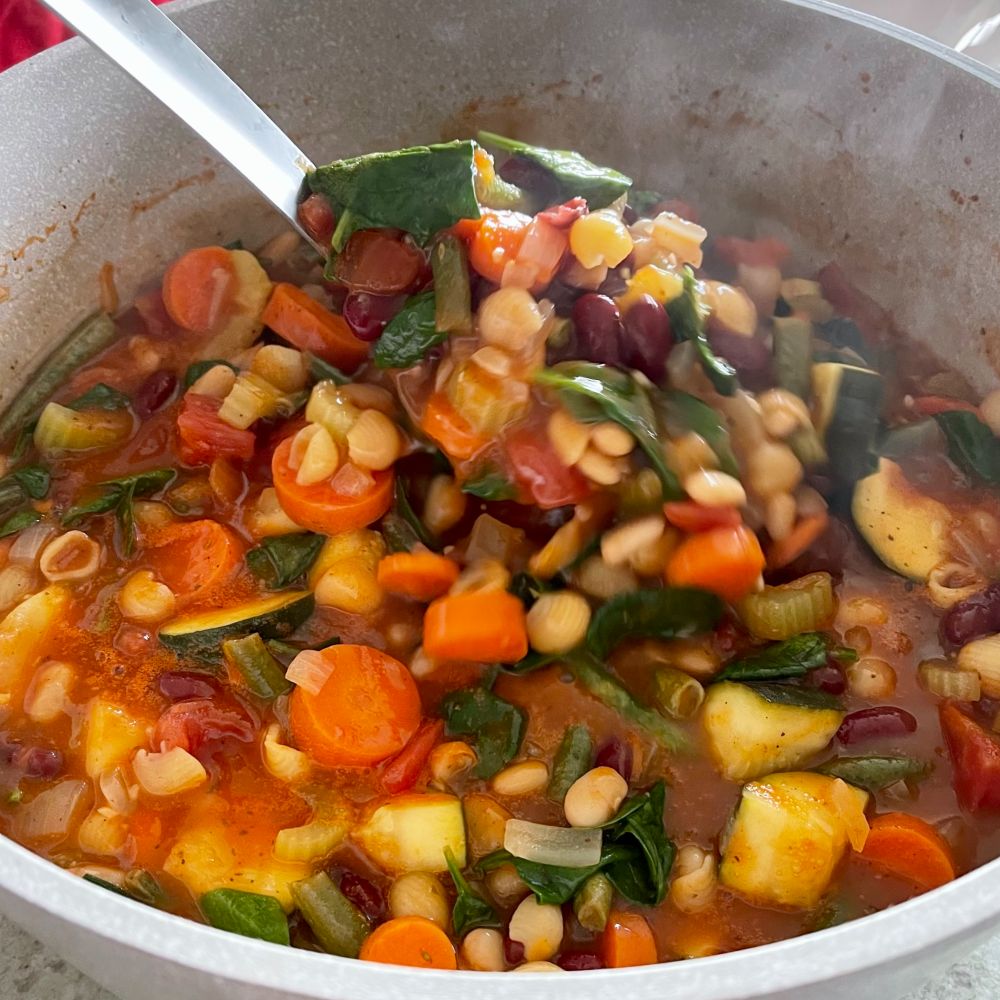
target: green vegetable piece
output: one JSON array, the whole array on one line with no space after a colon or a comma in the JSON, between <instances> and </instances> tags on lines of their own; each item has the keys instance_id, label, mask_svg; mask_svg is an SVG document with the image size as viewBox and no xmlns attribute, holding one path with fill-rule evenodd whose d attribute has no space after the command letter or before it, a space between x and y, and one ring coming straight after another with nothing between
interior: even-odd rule
<instances>
[{"instance_id":1,"label":"green vegetable piece","mask_svg":"<svg viewBox=\"0 0 1000 1000\"><path fill-rule=\"evenodd\" d=\"M775 317L773 321L773 348L775 377L778 385L790 391L803 400L808 402L811 392L811 371L813 360L813 332L811 323L801 316Z\"/></svg>"},{"instance_id":2,"label":"green vegetable piece","mask_svg":"<svg viewBox=\"0 0 1000 1000\"><path fill-rule=\"evenodd\" d=\"M472 332L471 292L467 256L464 243L453 235L444 235L434 246L430 255L434 286L435 306L435 327L439 331L451 334L455 333L462 334Z\"/></svg>"},{"instance_id":3,"label":"green vegetable piece","mask_svg":"<svg viewBox=\"0 0 1000 1000\"><path fill-rule=\"evenodd\" d=\"M628 191L632 184L632 179L613 169L596 165L575 151L554 150L532 145L485 131L480 131L477 136L479 143L490 148L503 151L527 160L544 169L553 181L555 189L552 193L552 200L559 201L576 196L584 197L592 210L609 205Z\"/></svg>"},{"instance_id":4,"label":"green vegetable piece","mask_svg":"<svg viewBox=\"0 0 1000 1000\"><path fill-rule=\"evenodd\" d=\"M140 868L133 868L126 873L123 880L123 888L133 899L151 906L161 906L167 901L167 895L160 883L148 870Z\"/></svg>"},{"instance_id":5,"label":"green vegetable piece","mask_svg":"<svg viewBox=\"0 0 1000 1000\"><path fill-rule=\"evenodd\" d=\"M345 374L333 365L321 358L307 353L310 376L314 382L330 381L337 385L345 385L352 381L350 377Z\"/></svg>"},{"instance_id":6,"label":"green vegetable piece","mask_svg":"<svg viewBox=\"0 0 1000 1000\"><path fill-rule=\"evenodd\" d=\"M534 376L537 383L555 390L576 419L589 423L611 420L619 424L633 434L660 479L665 500L681 499L684 495L677 478L667 465L664 457L659 430L649 393L631 376L608 366L588 362L570 361L540 371Z\"/></svg>"},{"instance_id":7,"label":"green vegetable piece","mask_svg":"<svg viewBox=\"0 0 1000 1000\"><path fill-rule=\"evenodd\" d=\"M779 704L810 709L843 711L842 703L838 698L821 690L788 683L752 682L745 686L770 703Z\"/></svg>"},{"instance_id":8,"label":"green vegetable piece","mask_svg":"<svg viewBox=\"0 0 1000 1000\"><path fill-rule=\"evenodd\" d=\"M927 777L933 769L931 762L900 755L864 755L862 756L834 758L815 769L820 773L839 778L850 784L874 794L900 781L918 781Z\"/></svg>"},{"instance_id":9,"label":"green vegetable piece","mask_svg":"<svg viewBox=\"0 0 1000 1000\"><path fill-rule=\"evenodd\" d=\"M591 769L594 751L593 742L590 732L585 724L570 725L566 730L554 759L551 778L548 785L547 796L552 801L562 803L570 787L584 774Z\"/></svg>"},{"instance_id":10,"label":"green vegetable piece","mask_svg":"<svg viewBox=\"0 0 1000 1000\"><path fill-rule=\"evenodd\" d=\"M6 510L18 505L27 499L42 499L47 495L51 481L50 472L42 465L29 465L9 473L0 478L0 511Z\"/></svg>"},{"instance_id":11,"label":"green vegetable piece","mask_svg":"<svg viewBox=\"0 0 1000 1000\"><path fill-rule=\"evenodd\" d=\"M20 531L40 521L42 518L41 514L33 510L23 510L13 514L0 523L0 538L7 537Z\"/></svg>"},{"instance_id":12,"label":"green vegetable piece","mask_svg":"<svg viewBox=\"0 0 1000 1000\"><path fill-rule=\"evenodd\" d=\"M517 755L526 728L526 716L523 710L499 697L485 687L453 691L442 702L441 710L449 736L461 735L473 738L476 744L478 762L473 772L478 778L489 779Z\"/></svg>"},{"instance_id":13,"label":"green vegetable piece","mask_svg":"<svg viewBox=\"0 0 1000 1000\"><path fill-rule=\"evenodd\" d=\"M715 679L720 680L757 681L799 677L825 664L829 651L829 644L825 635L815 632L801 634L740 657L728 663Z\"/></svg>"},{"instance_id":14,"label":"green vegetable piece","mask_svg":"<svg viewBox=\"0 0 1000 1000\"><path fill-rule=\"evenodd\" d=\"M424 244L434 233L451 226L463 218L480 218L480 212L475 190L474 144L470 139L447 143L367 154L334 162L316 169L307 179L311 190L326 195L339 222L332 239L333 251L340 253L351 233L359 229L383 227L402 229Z\"/></svg>"},{"instance_id":15,"label":"green vegetable piece","mask_svg":"<svg viewBox=\"0 0 1000 1000\"><path fill-rule=\"evenodd\" d=\"M265 639L265 646L283 668L287 667L296 656L305 649L319 651L340 643L338 635L322 642L308 646L302 646L289 643L280 639Z\"/></svg>"},{"instance_id":16,"label":"green vegetable piece","mask_svg":"<svg viewBox=\"0 0 1000 1000\"><path fill-rule=\"evenodd\" d=\"M652 696L654 707L665 716L676 719L687 719L692 717L702 705L705 695L704 687L698 680L681 670L668 666L662 666L655 670L653 675Z\"/></svg>"},{"instance_id":17,"label":"green vegetable piece","mask_svg":"<svg viewBox=\"0 0 1000 1000\"><path fill-rule=\"evenodd\" d=\"M480 895L474 891L462 874L450 848L445 848L444 855L448 869L456 890L456 897L452 912L452 923L455 934L462 938L467 932L480 927L499 928L503 926L502 922L493 907Z\"/></svg>"},{"instance_id":18,"label":"green vegetable piece","mask_svg":"<svg viewBox=\"0 0 1000 1000\"><path fill-rule=\"evenodd\" d=\"M356 958L363 942L370 932L370 925L362 913L348 900L325 872L321 871L307 879L291 884L291 892L297 907L322 948L328 953L345 957Z\"/></svg>"},{"instance_id":19,"label":"green vegetable piece","mask_svg":"<svg viewBox=\"0 0 1000 1000\"><path fill-rule=\"evenodd\" d=\"M280 590L289 586L307 572L316 560L325 542L325 536L311 533L301 533L266 538L261 544L247 552L245 559L250 570L272 590Z\"/></svg>"},{"instance_id":20,"label":"green vegetable piece","mask_svg":"<svg viewBox=\"0 0 1000 1000\"><path fill-rule=\"evenodd\" d=\"M553 589L547 583L539 580L531 574L525 571L514 573L508 590L522 602L526 608L530 608L540 595Z\"/></svg>"},{"instance_id":21,"label":"green vegetable piece","mask_svg":"<svg viewBox=\"0 0 1000 1000\"><path fill-rule=\"evenodd\" d=\"M222 644L223 655L227 663L240 675L248 690L256 696L269 701L290 691L293 686L286 678L282 666L270 651L258 632L246 636L225 640Z\"/></svg>"},{"instance_id":22,"label":"green vegetable piece","mask_svg":"<svg viewBox=\"0 0 1000 1000\"><path fill-rule=\"evenodd\" d=\"M517 489L504 474L491 466L487 466L461 483L461 491L488 501L511 500L516 498L518 494Z\"/></svg>"},{"instance_id":23,"label":"green vegetable piece","mask_svg":"<svg viewBox=\"0 0 1000 1000\"><path fill-rule=\"evenodd\" d=\"M205 918L212 926L222 930L287 946L290 942L287 919L281 906L274 897L228 888L220 888L205 893L200 900L200 907Z\"/></svg>"},{"instance_id":24,"label":"green vegetable piece","mask_svg":"<svg viewBox=\"0 0 1000 1000\"><path fill-rule=\"evenodd\" d=\"M183 387L186 391L203 375L208 371L217 366L222 365L231 369L234 373L238 373L238 368L225 360L219 359L208 359L194 362L187 367L183 380Z\"/></svg>"},{"instance_id":25,"label":"green vegetable piece","mask_svg":"<svg viewBox=\"0 0 1000 1000\"><path fill-rule=\"evenodd\" d=\"M394 501L392 509L382 519L381 528L390 552L410 552L419 544L435 551L439 548L423 523L417 516L407 494L407 483L403 475L397 474L394 486Z\"/></svg>"},{"instance_id":26,"label":"green vegetable piece","mask_svg":"<svg viewBox=\"0 0 1000 1000\"><path fill-rule=\"evenodd\" d=\"M628 204L639 216L648 217L652 208L661 202L665 200L663 194L659 192L651 190L634 189L629 192L628 199Z\"/></svg>"},{"instance_id":27,"label":"green vegetable piece","mask_svg":"<svg viewBox=\"0 0 1000 1000\"><path fill-rule=\"evenodd\" d=\"M447 338L447 333L437 329L435 322L435 295L432 290L410 298L399 312L385 327L375 346L373 357L378 368L408 368L422 361L429 350Z\"/></svg>"},{"instance_id":28,"label":"green vegetable piece","mask_svg":"<svg viewBox=\"0 0 1000 1000\"><path fill-rule=\"evenodd\" d=\"M669 433L677 437L686 432L694 432L704 439L719 460L719 469L739 479L740 470L731 446L729 433L725 423L718 411L693 395L676 390L653 394L654 404L661 415Z\"/></svg>"},{"instance_id":29,"label":"green vegetable piece","mask_svg":"<svg viewBox=\"0 0 1000 1000\"><path fill-rule=\"evenodd\" d=\"M66 405L75 411L97 410L113 411L127 408L130 404L130 398L120 391L101 382Z\"/></svg>"},{"instance_id":30,"label":"green vegetable piece","mask_svg":"<svg viewBox=\"0 0 1000 1000\"><path fill-rule=\"evenodd\" d=\"M689 266L684 266L683 293L667 303L667 311L675 336L692 341L706 375L720 394L728 396L733 395L740 385L735 370L727 361L716 356L711 349L705 332L703 307L698 296L697 283L693 272Z\"/></svg>"},{"instance_id":31,"label":"green vegetable piece","mask_svg":"<svg viewBox=\"0 0 1000 1000\"><path fill-rule=\"evenodd\" d=\"M82 876L83 880L131 900L132 896L121 887L90 873L87 873Z\"/></svg>"},{"instance_id":32,"label":"green vegetable piece","mask_svg":"<svg viewBox=\"0 0 1000 1000\"><path fill-rule=\"evenodd\" d=\"M543 206L536 204L537 199L516 185L506 181L495 170L488 184L477 170L475 180L476 195L481 206L489 209L518 211L530 214Z\"/></svg>"},{"instance_id":33,"label":"green vegetable piece","mask_svg":"<svg viewBox=\"0 0 1000 1000\"><path fill-rule=\"evenodd\" d=\"M539 903L561 905L571 899L590 876L600 871L602 866L620 858L632 857L634 852L627 848L615 847L604 847L602 851L601 861L596 865L581 868L547 865L515 857L505 850L497 851L480 860L476 866L480 871L487 872L507 864L512 865L525 883L529 886Z\"/></svg>"},{"instance_id":34,"label":"green vegetable piece","mask_svg":"<svg viewBox=\"0 0 1000 1000\"><path fill-rule=\"evenodd\" d=\"M936 414L935 419L946 436L949 456L958 467L973 479L992 485L1000 485L1000 442L989 427L980 420L975 413L961 410L955 410Z\"/></svg>"},{"instance_id":35,"label":"green vegetable piece","mask_svg":"<svg viewBox=\"0 0 1000 1000\"><path fill-rule=\"evenodd\" d=\"M614 892L614 888L609 878L604 873L595 873L587 878L573 898L573 907L577 920L584 929L596 934L603 932L609 919Z\"/></svg>"},{"instance_id":36,"label":"green vegetable piece","mask_svg":"<svg viewBox=\"0 0 1000 1000\"><path fill-rule=\"evenodd\" d=\"M587 632L586 647L598 660L603 660L625 638L642 636L666 639L691 636L711 630L723 614L723 604L717 596L708 592L692 588L646 589L620 594L610 599L595 612Z\"/></svg>"}]
</instances>

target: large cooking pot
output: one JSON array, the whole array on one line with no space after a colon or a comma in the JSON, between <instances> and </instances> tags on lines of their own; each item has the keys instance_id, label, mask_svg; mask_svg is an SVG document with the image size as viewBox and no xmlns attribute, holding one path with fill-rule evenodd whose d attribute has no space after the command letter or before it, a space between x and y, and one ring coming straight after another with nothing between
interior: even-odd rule
<instances>
[{"instance_id":1,"label":"large cooking pot","mask_svg":"<svg viewBox=\"0 0 1000 1000\"><path fill-rule=\"evenodd\" d=\"M620 0L616 3L527 0L462 5L451 0L375 0L371 2L191 0L172 9L181 24L317 161L410 142L469 135L478 125L581 151L629 171L639 182L695 201L710 231L787 236L807 266L836 259L856 283L894 313L897 324L956 364L982 390L996 385L1000 353L1000 76L939 46L816 0ZM83 42L71 42L0 77L0 367L0 402L6 403L49 350L98 303L98 271L109 261L123 303L186 247L243 237L250 246L277 229L277 220L201 143ZM0 907L94 978L125 998L442 998L465 996L542 1000L564 983L547 976L420 972L294 951L212 930L104 893L0 837ZM979 943L1000 920L1000 862L995 861L925 896L855 923L746 952L648 968L573 974L576 1000L621 996L679 1000L896 998Z\"/></svg>"}]
</instances>

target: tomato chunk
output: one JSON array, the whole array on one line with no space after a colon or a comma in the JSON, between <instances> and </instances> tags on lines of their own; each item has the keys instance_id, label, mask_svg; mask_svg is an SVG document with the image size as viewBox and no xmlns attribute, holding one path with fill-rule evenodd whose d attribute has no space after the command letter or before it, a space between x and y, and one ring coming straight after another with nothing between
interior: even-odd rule
<instances>
[{"instance_id":1,"label":"tomato chunk","mask_svg":"<svg viewBox=\"0 0 1000 1000\"><path fill-rule=\"evenodd\" d=\"M216 458L232 458L246 461L253 457L256 436L249 430L233 428L218 416L221 400L189 392L185 395L177 418L178 450L182 461L189 465L209 464Z\"/></svg>"},{"instance_id":2,"label":"tomato chunk","mask_svg":"<svg viewBox=\"0 0 1000 1000\"><path fill-rule=\"evenodd\" d=\"M962 807L971 812L1000 809L1000 743L973 719L966 714L953 702L947 702L940 707L940 722L954 770L953 781L956 794Z\"/></svg>"}]
</instances>

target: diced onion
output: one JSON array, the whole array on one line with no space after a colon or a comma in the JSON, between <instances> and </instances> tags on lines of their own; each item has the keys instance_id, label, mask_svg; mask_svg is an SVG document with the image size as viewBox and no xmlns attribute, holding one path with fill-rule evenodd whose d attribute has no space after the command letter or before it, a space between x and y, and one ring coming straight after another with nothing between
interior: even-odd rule
<instances>
[{"instance_id":1,"label":"diced onion","mask_svg":"<svg viewBox=\"0 0 1000 1000\"><path fill-rule=\"evenodd\" d=\"M139 784L148 794L156 796L168 796L180 793L197 787L207 781L207 773L203 765L192 755L180 747L175 747L166 752L148 753L143 750L138 750L132 764Z\"/></svg>"},{"instance_id":2,"label":"diced onion","mask_svg":"<svg viewBox=\"0 0 1000 1000\"><path fill-rule=\"evenodd\" d=\"M110 807L117 813L127 815L134 811L136 804L135 797L126 780L123 771L120 765L102 772L99 777L98 784L101 792Z\"/></svg>"},{"instance_id":3,"label":"diced onion","mask_svg":"<svg viewBox=\"0 0 1000 1000\"><path fill-rule=\"evenodd\" d=\"M330 483L332 490L341 497L358 497L370 491L374 485L374 479L368 471L360 468L351 462L347 462L337 471Z\"/></svg>"},{"instance_id":4,"label":"diced onion","mask_svg":"<svg viewBox=\"0 0 1000 1000\"><path fill-rule=\"evenodd\" d=\"M559 827L535 823L519 819L509 819L505 825L504 838L504 848L516 857L537 863L564 867L581 868L592 866L600 861L602 845L602 833L601 829Z\"/></svg>"},{"instance_id":5,"label":"diced onion","mask_svg":"<svg viewBox=\"0 0 1000 1000\"><path fill-rule=\"evenodd\" d=\"M12 831L18 840L38 841L43 840L57 840L65 837L90 803L90 789L87 783L78 779L66 779L40 793L26 805L19 808L12 825Z\"/></svg>"},{"instance_id":6,"label":"diced onion","mask_svg":"<svg viewBox=\"0 0 1000 1000\"><path fill-rule=\"evenodd\" d=\"M832 784L829 795L829 803L843 820L847 836L853 850L859 852L863 850L870 830L864 811L864 802L857 792L838 777Z\"/></svg>"},{"instance_id":7,"label":"diced onion","mask_svg":"<svg viewBox=\"0 0 1000 1000\"><path fill-rule=\"evenodd\" d=\"M43 521L32 525L21 532L10 548L7 560L11 563L35 564L44 546L55 532L55 525Z\"/></svg>"},{"instance_id":8,"label":"diced onion","mask_svg":"<svg viewBox=\"0 0 1000 1000\"><path fill-rule=\"evenodd\" d=\"M968 643L960 649L957 658L957 664L960 671L971 671L978 674L982 692L990 697L1000 697L1000 634L986 636Z\"/></svg>"},{"instance_id":9,"label":"diced onion","mask_svg":"<svg viewBox=\"0 0 1000 1000\"><path fill-rule=\"evenodd\" d=\"M285 674L287 680L302 688L310 694L317 695L322 689L331 675L333 669L331 661L323 656L320 651L312 650L302 650L292 661Z\"/></svg>"},{"instance_id":10,"label":"diced onion","mask_svg":"<svg viewBox=\"0 0 1000 1000\"><path fill-rule=\"evenodd\" d=\"M262 747L262 754L265 767L271 775L287 783L293 783L305 780L311 772L311 765L308 757L302 752L281 742L281 731L278 723L272 723L265 732Z\"/></svg>"},{"instance_id":11,"label":"diced onion","mask_svg":"<svg viewBox=\"0 0 1000 1000\"><path fill-rule=\"evenodd\" d=\"M314 821L305 825L280 830L276 836L273 847L274 856L280 861L291 862L312 862L324 859L342 842L348 831L348 824Z\"/></svg>"}]
</instances>

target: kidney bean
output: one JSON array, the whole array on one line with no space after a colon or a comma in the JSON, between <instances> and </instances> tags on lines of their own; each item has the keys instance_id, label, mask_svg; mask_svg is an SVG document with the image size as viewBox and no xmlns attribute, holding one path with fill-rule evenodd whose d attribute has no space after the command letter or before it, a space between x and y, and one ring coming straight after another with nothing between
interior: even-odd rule
<instances>
[{"instance_id":1,"label":"kidney bean","mask_svg":"<svg viewBox=\"0 0 1000 1000\"><path fill-rule=\"evenodd\" d=\"M773 384L772 373L772 353L761 338L738 335L725 330L709 328L707 336L714 353L728 361L736 370L743 384L749 389L759 389Z\"/></svg>"},{"instance_id":2,"label":"kidney bean","mask_svg":"<svg viewBox=\"0 0 1000 1000\"><path fill-rule=\"evenodd\" d=\"M41 779L52 779L62 772L64 765L63 754L57 749L41 747L31 747L25 749L18 754L16 762L24 772L26 777Z\"/></svg>"},{"instance_id":3,"label":"kidney bean","mask_svg":"<svg viewBox=\"0 0 1000 1000\"><path fill-rule=\"evenodd\" d=\"M648 294L644 294L629 308L624 318L624 332L622 340L624 360L627 365L641 371L655 383L662 383L667 356L673 344L671 325L665 309L658 301Z\"/></svg>"},{"instance_id":4,"label":"kidney bean","mask_svg":"<svg viewBox=\"0 0 1000 1000\"><path fill-rule=\"evenodd\" d=\"M973 596L957 603L943 616L940 626L940 633L943 641L953 646L961 646L975 639L1000 630L1000 582L994 582Z\"/></svg>"},{"instance_id":5,"label":"kidney bean","mask_svg":"<svg viewBox=\"0 0 1000 1000\"><path fill-rule=\"evenodd\" d=\"M610 365L620 365L621 359L622 320L617 306L611 298L594 293L587 293L577 300L572 311L572 320L574 324L578 356L587 360Z\"/></svg>"},{"instance_id":6,"label":"kidney bean","mask_svg":"<svg viewBox=\"0 0 1000 1000\"><path fill-rule=\"evenodd\" d=\"M158 679L158 688L165 697L173 701L181 701L191 699L205 699L212 698L217 692L215 685L204 675L179 671L170 671L161 674Z\"/></svg>"},{"instance_id":7,"label":"kidney bean","mask_svg":"<svg viewBox=\"0 0 1000 1000\"><path fill-rule=\"evenodd\" d=\"M582 971L600 969L604 968L604 962L597 954L589 952L576 952L561 955L555 962L561 968L567 971Z\"/></svg>"},{"instance_id":8,"label":"kidney bean","mask_svg":"<svg viewBox=\"0 0 1000 1000\"><path fill-rule=\"evenodd\" d=\"M909 712L894 706L878 706L851 713L844 719L835 737L841 744L849 745L874 739L906 735L915 731L917 727L917 721Z\"/></svg>"},{"instance_id":9,"label":"kidney bean","mask_svg":"<svg viewBox=\"0 0 1000 1000\"><path fill-rule=\"evenodd\" d=\"M162 369L151 374L141 385L135 395L132 406L136 416L143 420L147 419L165 405L173 394L177 385L177 376L172 372Z\"/></svg>"},{"instance_id":10,"label":"kidney bean","mask_svg":"<svg viewBox=\"0 0 1000 1000\"><path fill-rule=\"evenodd\" d=\"M595 759L595 767L609 767L618 772L626 781L630 780L633 764L633 753L632 748L629 744L617 737L613 737L599 749Z\"/></svg>"},{"instance_id":11,"label":"kidney bean","mask_svg":"<svg viewBox=\"0 0 1000 1000\"><path fill-rule=\"evenodd\" d=\"M405 296L391 296L377 295L365 292L352 292L347 295L343 305L343 316L356 337L363 341L370 342L378 339L386 325L399 311L405 301Z\"/></svg>"},{"instance_id":12,"label":"kidney bean","mask_svg":"<svg viewBox=\"0 0 1000 1000\"><path fill-rule=\"evenodd\" d=\"M826 664L809 672L806 678L810 685L832 695L842 695L847 687L846 678L843 670L837 663L828 661Z\"/></svg>"},{"instance_id":13,"label":"kidney bean","mask_svg":"<svg viewBox=\"0 0 1000 1000\"><path fill-rule=\"evenodd\" d=\"M508 937L504 937L504 952L505 958L508 964L514 966L521 964L524 960L525 952L523 944Z\"/></svg>"},{"instance_id":14,"label":"kidney bean","mask_svg":"<svg viewBox=\"0 0 1000 1000\"><path fill-rule=\"evenodd\" d=\"M378 921L385 913L385 903L381 890L370 881L352 872L345 872L340 878L340 889L344 896L358 908L371 921Z\"/></svg>"},{"instance_id":15,"label":"kidney bean","mask_svg":"<svg viewBox=\"0 0 1000 1000\"><path fill-rule=\"evenodd\" d=\"M584 293L582 290L566 284L556 278L545 290L544 297L553 303L557 315L561 317L571 317L574 305Z\"/></svg>"}]
</instances>

